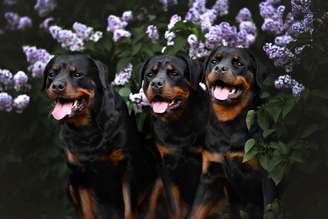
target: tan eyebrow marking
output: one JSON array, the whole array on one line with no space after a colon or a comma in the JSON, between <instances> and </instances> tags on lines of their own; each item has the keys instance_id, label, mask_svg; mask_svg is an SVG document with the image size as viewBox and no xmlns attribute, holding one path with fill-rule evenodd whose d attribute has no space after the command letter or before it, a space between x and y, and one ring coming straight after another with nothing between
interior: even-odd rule
<instances>
[{"instance_id":1,"label":"tan eyebrow marking","mask_svg":"<svg viewBox=\"0 0 328 219\"><path fill-rule=\"evenodd\" d=\"M159 67L159 64L155 64L152 68L152 71L158 71Z\"/></svg>"},{"instance_id":2,"label":"tan eyebrow marking","mask_svg":"<svg viewBox=\"0 0 328 219\"><path fill-rule=\"evenodd\" d=\"M61 70L60 69L60 65L59 64L55 64L52 66L52 70L57 71Z\"/></svg>"},{"instance_id":3,"label":"tan eyebrow marking","mask_svg":"<svg viewBox=\"0 0 328 219\"><path fill-rule=\"evenodd\" d=\"M76 66L72 65L69 65L68 68L69 72L73 73L77 71L77 70Z\"/></svg>"},{"instance_id":4,"label":"tan eyebrow marking","mask_svg":"<svg viewBox=\"0 0 328 219\"><path fill-rule=\"evenodd\" d=\"M174 66L171 64L167 64L167 66L166 66L168 71L173 71L174 70Z\"/></svg>"}]
</instances>

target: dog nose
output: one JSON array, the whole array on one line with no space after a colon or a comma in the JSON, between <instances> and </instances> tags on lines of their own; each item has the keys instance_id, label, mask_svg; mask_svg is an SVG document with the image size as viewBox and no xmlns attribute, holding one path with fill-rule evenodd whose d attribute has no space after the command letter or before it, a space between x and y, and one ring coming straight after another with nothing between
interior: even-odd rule
<instances>
[{"instance_id":1,"label":"dog nose","mask_svg":"<svg viewBox=\"0 0 328 219\"><path fill-rule=\"evenodd\" d=\"M214 69L216 72L220 72L225 73L228 69L228 67L224 66L216 65L214 68Z\"/></svg>"},{"instance_id":2,"label":"dog nose","mask_svg":"<svg viewBox=\"0 0 328 219\"><path fill-rule=\"evenodd\" d=\"M158 79L154 79L151 83L152 88L154 89L158 89L162 88L164 84L162 80Z\"/></svg>"},{"instance_id":3,"label":"dog nose","mask_svg":"<svg viewBox=\"0 0 328 219\"><path fill-rule=\"evenodd\" d=\"M55 93L59 93L63 92L66 86L66 83L63 81L54 81L52 84L52 89Z\"/></svg>"}]
</instances>

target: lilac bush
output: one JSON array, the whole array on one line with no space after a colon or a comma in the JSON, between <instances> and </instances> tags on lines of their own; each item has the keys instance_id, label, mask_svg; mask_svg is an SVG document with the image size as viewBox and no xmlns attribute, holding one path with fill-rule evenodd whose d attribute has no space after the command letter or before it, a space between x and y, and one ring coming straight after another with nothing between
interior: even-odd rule
<instances>
[{"instance_id":1,"label":"lilac bush","mask_svg":"<svg viewBox=\"0 0 328 219\"><path fill-rule=\"evenodd\" d=\"M19 31L25 30L31 27L32 27L32 22L31 18L30 18L26 16L20 17L17 13L13 12L6 12L4 15L5 18L7 22L7 29L14 31L15 30L21 30Z\"/></svg>"},{"instance_id":2,"label":"lilac bush","mask_svg":"<svg viewBox=\"0 0 328 219\"><path fill-rule=\"evenodd\" d=\"M35 3L34 8L38 13L38 14L40 17L44 17L46 16L52 11L56 8L57 4L56 0L37 0L36 5Z\"/></svg>"},{"instance_id":3,"label":"lilac bush","mask_svg":"<svg viewBox=\"0 0 328 219\"><path fill-rule=\"evenodd\" d=\"M129 81L131 77L132 73L133 66L130 62L123 70L117 73L113 82L111 83L114 85L121 86L126 85Z\"/></svg>"},{"instance_id":4,"label":"lilac bush","mask_svg":"<svg viewBox=\"0 0 328 219\"><path fill-rule=\"evenodd\" d=\"M133 15L132 11L126 11L124 12L123 13L121 17L120 17L113 15L109 15L107 19L108 26L107 27L107 31L113 33L113 41L116 42L121 38L123 37L127 38L131 37L131 33L129 31L125 30L125 27L129 24L127 23L133 19Z\"/></svg>"}]
</instances>

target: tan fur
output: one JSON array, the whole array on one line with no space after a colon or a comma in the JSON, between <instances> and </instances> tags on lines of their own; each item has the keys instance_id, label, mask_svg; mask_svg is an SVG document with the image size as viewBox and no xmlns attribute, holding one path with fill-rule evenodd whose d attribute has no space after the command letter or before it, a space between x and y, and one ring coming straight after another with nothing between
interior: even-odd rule
<instances>
[{"instance_id":1,"label":"tan fur","mask_svg":"<svg viewBox=\"0 0 328 219\"><path fill-rule=\"evenodd\" d=\"M82 219L94 219L96 218L94 214L95 214L96 209L95 208L96 204L94 199L92 195L92 193L90 189L84 187L80 187L80 192L79 190L81 203L82 213Z\"/></svg>"},{"instance_id":2,"label":"tan fur","mask_svg":"<svg viewBox=\"0 0 328 219\"><path fill-rule=\"evenodd\" d=\"M156 211L160 197L161 197L163 190L163 184L162 179L158 178L156 181L150 197L149 206L148 212L147 213L145 217L145 219L156 219Z\"/></svg>"}]
</instances>

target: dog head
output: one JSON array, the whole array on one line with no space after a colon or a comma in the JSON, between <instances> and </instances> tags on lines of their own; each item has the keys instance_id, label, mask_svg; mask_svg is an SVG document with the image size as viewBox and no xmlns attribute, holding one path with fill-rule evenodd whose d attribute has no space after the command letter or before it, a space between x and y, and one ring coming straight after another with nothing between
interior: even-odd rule
<instances>
[{"instance_id":1,"label":"dog head","mask_svg":"<svg viewBox=\"0 0 328 219\"><path fill-rule=\"evenodd\" d=\"M90 56L81 54L76 54L72 55L59 55L54 57L47 65L44 72L43 85L43 89L47 89L48 98L54 101L54 107L51 114L57 120L63 120L75 123L81 125L87 123L89 111L94 104L97 96L99 96L103 93L103 89L105 89L109 86L107 68L100 62L92 59Z\"/></svg>"},{"instance_id":2,"label":"dog head","mask_svg":"<svg viewBox=\"0 0 328 219\"><path fill-rule=\"evenodd\" d=\"M198 83L201 78L201 68L199 64L182 55L171 56L165 55L160 56L156 56L149 59L141 66L138 72L138 80L139 84L142 84L144 92L151 106L155 116L170 120L171 119L178 118L182 113L186 106L191 93L199 86Z\"/></svg>"},{"instance_id":3,"label":"dog head","mask_svg":"<svg viewBox=\"0 0 328 219\"><path fill-rule=\"evenodd\" d=\"M264 74L259 62L247 49L224 47L220 47L211 52L211 53L205 62L204 69L204 80L212 100L212 104L217 115L220 121L227 121L232 120L238 116L242 110L250 104L255 94L262 86Z\"/></svg>"}]
</instances>

